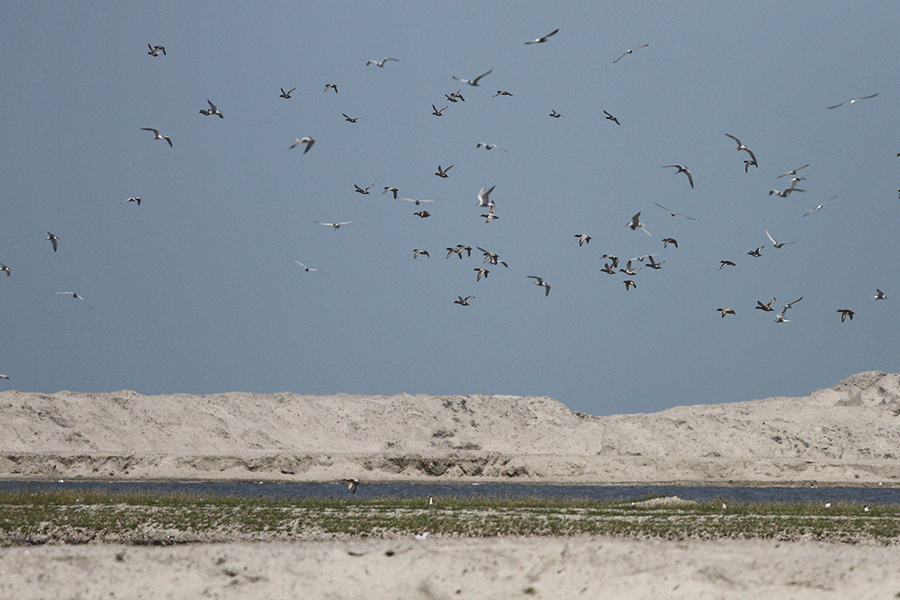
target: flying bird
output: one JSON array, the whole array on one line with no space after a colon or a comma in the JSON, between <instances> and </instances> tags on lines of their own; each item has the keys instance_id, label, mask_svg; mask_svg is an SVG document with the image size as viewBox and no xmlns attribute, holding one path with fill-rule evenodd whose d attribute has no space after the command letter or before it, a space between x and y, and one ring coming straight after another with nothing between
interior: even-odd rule
<instances>
[{"instance_id":1,"label":"flying bird","mask_svg":"<svg viewBox=\"0 0 900 600\"><path fill-rule=\"evenodd\" d=\"M502 90L498 90L496 94L493 95L493 97L502 96L513 96L513 94L507 91Z\"/></svg>"},{"instance_id":2,"label":"flying bird","mask_svg":"<svg viewBox=\"0 0 900 600\"><path fill-rule=\"evenodd\" d=\"M669 243L673 244L675 248L678 248L678 242L674 238L668 237L670 238L665 238L662 240L664 244L664 248L668 246Z\"/></svg>"},{"instance_id":3,"label":"flying bird","mask_svg":"<svg viewBox=\"0 0 900 600\"><path fill-rule=\"evenodd\" d=\"M482 267L477 267L473 269L473 270L477 272L477 276L476 281L477 282L481 280L482 276L486 278L488 277L489 271L486 269Z\"/></svg>"},{"instance_id":4,"label":"flying bird","mask_svg":"<svg viewBox=\"0 0 900 600\"><path fill-rule=\"evenodd\" d=\"M563 116L563 115L559 113L554 109L552 109L550 114L548 115L554 118L558 118Z\"/></svg>"},{"instance_id":5,"label":"flying bird","mask_svg":"<svg viewBox=\"0 0 900 600\"><path fill-rule=\"evenodd\" d=\"M141 130L150 131L154 133L154 139L158 139L157 140L161 139L167 141L171 148L172 146L172 142L168 136L164 136L160 134L159 130L152 128L141 128Z\"/></svg>"},{"instance_id":6,"label":"flying bird","mask_svg":"<svg viewBox=\"0 0 900 600\"><path fill-rule=\"evenodd\" d=\"M422 210L422 211L415 212L413 213L414 215L419 217L422 219L427 218L431 216L430 212L426 210Z\"/></svg>"},{"instance_id":7,"label":"flying bird","mask_svg":"<svg viewBox=\"0 0 900 600\"><path fill-rule=\"evenodd\" d=\"M615 275L616 273L615 266L608 263L604 263L604 265L601 269L601 271L608 274Z\"/></svg>"},{"instance_id":8,"label":"flying bird","mask_svg":"<svg viewBox=\"0 0 900 600\"><path fill-rule=\"evenodd\" d=\"M624 283L627 292L631 287L637 288L636 283L632 280L624 280Z\"/></svg>"},{"instance_id":9,"label":"flying bird","mask_svg":"<svg viewBox=\"0 0 900 600\"><path fill-rule=\"evenodd\" d=\"M336 84L332 83L327 83L323 92L327 92L328 89L333 89L337 94L338 92L338 88Z\"/></svg>"},{"instance_id":10,"label":"flying bird","mask_svg":"<svg viewBox=\"0 0 900 600\"><path fill-rule=\"evenodd\" d=\"M773 312L772 304L775 302L776 298L773 297L771 301L764 305L761 301L757 300L757 306L753 308L761 310L765 312Z\"/></svg>"},{"instance_id":11,"label":"flying bird","mask_svg":"<svg viewBox=\"0 0 900 600\"><path fill-rule=\"evenodd\" d=\"M804 192L805 190L795 187L793 184L792 186L783 190L778 190L772 189L769 191L769 195L776 195L780 197L786 198L793 192Z\"/></svg>"},{"instance_id":12,"label":"flying bird","mask_svg":"<svg viewBox=\"0 0 900 600\"><path fill-rule=\"evenodd\" d=\"M294 259L294 262L301 266L307 272L320 272L325 273L317 269L308 267L303 263Z\"/></svg>"},{"instance_id":13,"label":"flying bird","mask_svg":"<svg viewBox=\"0 0 900 600\"><path fill-rule=\"evenodd\" d=\"M754 250L748 251L747 254L754 257L760 257L761 255L761 250L766 246L762 246L758 247Z\"/></svg>"},{"instance_id":14,"label":"flying bird","mask_svg":"<svg viewBox=\"0 0 900 600\"><path fill-rule=\"evenodd\" d=\"M489 196L496 186L492 186L489 190L487 186L483 186L478 194L478 202L475 206L482 207L488 207L492 204L489 199Z\"/></svg>"},{"instance_id":15,"label":"flying bird","mask_svg":"<svg viewBox=\"0 0 900 600\"><path fill-rule=\"evenodd\" d=\"M776 315L775 323L784 323L791 321L784 319L784 316L789 309L796 303L803 299L802 297L792 302L784 305L783 310Z\"/></svg>"},{"instance_id":16,"label":"flying bird","mask_svg":"<svg viewBox=\"0 0 900 600\"><path fill-rule=\"evenodd\" d=\"M583 245L583 243L589 243L591 239L592 239L590 235L584 234L575 234L574 237L578 238L579 247Z\"/></svg>"},{"instance_id":17,"label":"flying bird","mask_svg":"<svg viewBox=\"0 0 900 600\"><path fill-rule=\"evenodd\" d=\"M745 145L737 138L729 134L725 133L726 136L732 139L737 143L736 150L740 151L743 150L747 152L750 156L754 164L758 167L757 160L751 149Z\"/></svg>"},{"instance_id":18,"label":"flying bird","mask_svg":"<svg viewBox=\"0 0 900 600\"><path fill-rule=\"evenodd\" d=\"M825 203L826 204L837 197L838 196L835 196L818 205L801 216L804 217L816 211L821 211L824 207Z\"/></svg>"},{"instance_id":19,"label":"flying bird","mask_svg":"<svg viewBox=\"0 0 900 600\"><path fill-rule=\"evenodd\" d=\"M499 146L495 144L491 144L480 142L476 143L476 148L484 147L488 151L494 149L492 148L497 148L502 150L505 152L509 152L506 149Z\"/></svg>"},{"instance_id":20,"label":"flying bird","mask_svg":"<svg viewBox=\"0 0 900 600\"><path fill-rule=\"evenodd\" d=\"M447 107L441 108L443 109L438 110L434 104L432 105L433 111L432 115L438 116L442 116L443 111L447 109Z\"/></svg>"},{"instance_id":21,"label":"flying bird","mask_svg":"<svg viewBox=\"0 0 900 600\"><path fill-rule=\"evenodd\" d=\"M0 272L5 272L7 276L11 276L11 271L9 267L5 264L0 263Z\"/></svg>"},{"instance_id":22,"label":"flying bird","mask_svg":"<svg viewBox=\"0 0 900 600\"><path fill-rule=\"evenodd\" d=\"M717 308L716 310L720 312L721 313L721 317L724 318L726 314L730 314L734 315L736 314L734 309L730 307L726 307L728 308Z\"/></svg>"},{"instance_id":23,"label":"flying bird","mask_svg":"<svg viewBox=\"0 0 900 600\"><path fill-rule=\"evenodd\" d=\"M848 318L852 321L853 317L855 313L849 309L839 309L835 312L841 313L841 323L845 322L846 318Z\"/></svg>"},{"instance_id":24,"label":"flying bird","mask_svg":"<svg viewBox=\"0 0 900 600\"><path fill-rule=\"evenodd\" d=\"M154 57L158 56L160 51L164 55L166 55L165 47L161 46L152 46L148 44L149 51L148 54Z\"/></svg>"},{"instance_id":25,"label":"flying bird","mask_svg":"<svg viewBox=\"0 0 900 600\"><path fill-rule=\"evenodd\" d=\"M479 215L486 219L485 223L489 223L493 220L499 218L499 216L495 214L495 204L491 201L488 213Z\"/></svg>"},{"instance_id":26,"label":"flying bird","mask_svg":"<svg viewBox=\"0 0 900 600\"><path fill-rule=\"evenodd\" d=\"M656 202L653 203L670 213L670 216L674 217L677 216L681 216L690 220L696 220L695 218L676 212Z\"/></svg>"},{"instance_id":27,"label":"flying bird","mask_svg":"<svg viewBox=\"0 0 900 600\"><path fill-rule=\"evenodd\" d=\"M495 253L486 250L480 247L476 248L484 254L484 258L483 263L487 263L495 265L501 264L505 267L509 267L505 261L499 260L499 255Z\"/></svg>"},{"instance_id":28,"label":"flying bird","mask_svg":"<svg viewBox=\"0 0 900 600\"><path fill-rule=\"evenodd\" d=\"M479 80L492 72L492 69L484 73L471 80L455 77L457 76L452 76L452 78L461 82L467 84L471 86L479 86Z\"/></svg>"},{"instance_id":29,"label":"flying bird","mask_svg":"<svg viewBox=\"0 0 900 600\"><path fill-rule=\"evenodd\" d=\"M876 97L878 93L870 95L861 97L854 98L849 100L846 100L838 104L831 106L826 107L829 109L833 109L848 103L852 105L856 103L857 101L862 100L868 99Z\"/></svg>"},{"instance_id":30,"label":"flying bird","mask_svg":"<svg viewBox=\"0 0 900 600\"><path fill-rule=\"evenodd\" d=\"M617 63L619 61L627 55L632 54L634 50L640 49L649 46L649 44L645 44L641 46L640 46L630 49L625 52L618 58L614 61L613 60L613 64Z\"/></svg>"},{"instance_id":31,"label":"flying bird","mask_svg":"<svg viewBox=\"0 0 900 600\"><path fill-rule=\"evenodd\" d=\"M737 265L733 262L729 260L720 260L720 266L719 270L721 270L726 266L735 266Z\"/></svg>"},{"instance_id":32,"label":"flying bird","mask_svg":"<svg viewBox=\"0 0 900 600\"><path fill-rule=\"evenodd\" d=\"M605 110L602 111L606 114L605 120L610 120L614 122L618 125L620 125L620 123L617 118Z\"/></svg>"},{"instance_id":33,"label":"flying bird","mask_svg":"<svg viewBox=\"0 0 900 600\"><path fill-rule=\"evenodd\" d=\"M803 169L809 166L809 164L806 164L802 166L795 169L790 170L787 172L775 178L780 178L785 177L791 175L796 175L798 171Z\"/></svg>"},{"instance_id":34,"label":"flying bird","mask_svg":"<svg viewBox=\"0 0 900 600\"><path fill-rule=\"evenodd\" d=\"M689 181L691 187L693 188L694 186L691 172L684 166L678 164L666 165L661 168L677 168L676 174L681 173L685 173Z\"/></svg>"},{"instance_id":35,"label":"flying bird","mask_svg":"<svg viewBox=\"0 0 900 600\"><path fill-rule=\"evenodd\" d=\"M417 206L421 204L422 203L430 203L436 201L432 199L418 199L404 198L400 198L400 200L411 202L412 202Z\"/></svg>"},{"instance_id":36,"label":"flying bird","mask_svg":"<svg viewBox=\"0 0 900 600\"><path fill-rule=\"evenodd\" d=\"M758 163L754 160L749 159L743 161L745 166L745 173L749 173L749 168L750 166L754 166L758 168Z\"/></svg>"},{"instance_id":37,"label":"flying bird","mask_svg":"<svg viewBox=\"0 0 900 600\"><path fill-rule=\"evenodd\" d=\"M342 479L341 481L347 484L349 489L354 496L360 483L359 479Z\"/></svg>"},{"instance_id":38,"label":"flying bird","mask_svg":"<svg viewBox=\"0 0 900 600\"><path fill-rule=\"evenodd\" d=\"M344 222L335 223L329 222L323 222L313 221L315 224L327 226L331 226L336 231L343 225L349 224L354 221Z\"/></svg>"},{"instance_id":39,"label":"flying bird","mask_svg":"<svg viewBox=\"0 0 900 600\"><path fill-rule=\"evenodd\" d=\"M288 99L291 98L291 93L297 88L293 88L286 92L282 87L281 89L280 87L281 91L280 97Z\"/></svg>"},{"instance_id":40,"label":"flying bird","mask_svg":"<svg viewBox=\"0 0 900 600\"><path fill-rule=\"evenodd\" d=\"M640 213L640 212L633 216L631 220L625 225L635 231L638 227L648 235L652 237L649 231L644 228L646 224L639 221Z\"/></svg>"},{"instance_id":41,"label":"flying bird","mask_svg":"<svg viewBox=\"0 0 900 600\"><path fill-rule=\"evenodd\" d=\"M305 144L306 147L303 153L306 154L314 144L316 140L311 137L306 136L301 138L296 139L294 143L288 149L292 149L301 144Z\"/></svg>"},{"instance_id":42,"label":"flying bird","mask_svg":"<svg viewBox=\"0 0 900 600\"><path fill-rule=\"evenodd\" d=\"M773 244L775 248L780 248L784 246L785 245L796 243L796 241L788 242L784 242L780 243L775 240L769 233L767 229L765 229L766 234Z\"/></svg>"},{"instance_id":43,"label":"flying bird","mask_svg":"<svg viewBox=\"0 0 900 600\"><path fill-rule=\"evenodd\" d=\"M427 250L414 249L414 254L413 258L415 259L416 258L420 255L425 255L425 256L430 258L430 255Z\"/></svg>"},{"instance_id":44,"label":"flying bird","mask_svg":"<svg viewBox=\"0 0 900 600\"><path fill-rule=\"evenodd\" d=\"M142 199L139 197L131 197L126 200L119 203L119 206L126 203L135 202L139 207Z\"/></svg>"},{"instance_id":45,"label":"flying bird","mask_svg":"<svg viewBox=\"0 0 900 600\"><path fill-rule=\"evenodd\" d=\"M666 261L665 260L658 262L655 261L652 254L648 254L646 257L648 261L648 266L653 269L659 270Z\"/></svg>"},{"instance_id":46,"label":"flying bird","mask_svg":"<svg viewBox=\"0 0 900 600\"><path fill-rule=\"evenodd\" d=\"M474 298L476 296L472 295L474 296L468 296L464 298L461 296L458 297L458 300L454 301L455 304L458 304L462 306L469 306L468 301Z\"/></svg>"},{"instance_id":47,"label":"flying bird","mask_svg":"<svg viewBox=\"0 0 900 600\"><path fill-rule=\"evenodd\" d=\"M0 379L4 379L8 380L10 379L9 376L2 374L0 374Z\"/></svg>"},{"instance_id":48,"label":"flying bird","mask_svg":"<svg viewBox=\"0 0 900 600\"><path fill-rule=\"evenodd\" d=\"M531 41L525 42L525 45L541 43L547 42L548 38L556 34L559 30L558 28L546 35L538 38Z\"/></svg>"},{"instance_id":49,"label":"flying bird","mask_svg":"<svg viewBox=\"0 0 900 600\"><path fill-rule=\"evenodd\" d=\"M356 184L354 184L355 192L360 194L367 195L371 192L368 191L374 186L374 183L372 184L366 188L362 188Z\"/></svg>"},{"instance_id":50,"label":"flying bird","mask_svg":"<svg viewBox=\"0 0 900 600\"><path fill-rule=\"evenodd\" d=\"M388 191L392 192L394 199L398 199L397 198L398 189L394 187L390 186L385 186L384 189L383 194L388 192Z\"/></svg>"},{"instance_id":51,"label":"flying bird","mask_svg":"<svg viewBox=\"0 0 900 600\"><path fill-rule=\"evenodd\" d=\"M528 278L532 278L536 280L535 285L545 287L545 297L549 295L550 289L550 285L545 282L541 277L535 276L527 276Z\"/></svg>"},{"instance_id":52,"label":"flying bird","mask_svg":"<svg viewBox=\"0 0 900 600\"><path fill-rule=\"evenodd\" d=\"M61 295L67 295L71 296L76 299L78 299L85 303L88 307L88 308L93 309L91 305L87 303L85 299L74 292L54 292L54 294Z\"/></svg>"},{"instance_id":53,"label":"flying bird","mask_svg":"<svg viewBox=\"0 0 900 600\"><path fill-rule=\"evenodd\" d=\"M352 118L347 115L343 112L342 115L345 119L348 122L352 123L356 123L359 119L358 117L356 118Z\"/></svg>"},{"instance_id":54,"label":"flying bird","mask_svg":"<svg viewBox=\"0 0 900 600\"><path fill-rule=\"evenodd\" d=\"M876 288L877 295L873 297L873 298L877 300L884 300L889 298L881 291L882 290Z\"/></svg>"},{"instance_id":55,"label":"flying bird","mask_svg":"<svg viewBox=\"0 0 900 600\"><path fill-rule=\"evenodd\" d=\"M632 260L628 260L624 269L619 269L619 271L625 273L626 275L633 276L635 275L637 270L641 270L642 267L632 267Z\"/></svg>"},{"instance_id":56,"label":"flying bird","mask_svg":"<svg viewBox=\"0 0 900 600\"><path fill-rule=\"evenodd\" d=\"M447 172L455 165L451 165L446 168L447 169L442 169L440 165L438 165L436 174L434 175L444 178L448 178L449 176Z\"/></svg>"},{"instance_id":57,"label":"flying bird","mask_svg":"<svg viewBox=\"0 0 900 600\"><path fill-rule=\"evenodd\" d=\"M207 101L210 107L208 110L201 109L201 114L219 116L220 118L224 118L224 116L220 110L209 100L207 98Z\"/></svg>"},{"instance_id":58,"label":"flying bird","mask_svg":"<svg viewBox=\"0 0 900 600\"><path fill-rule=\"evenodd\" d=\"M50 240L53 248L53 251L56 252L57 250L57 243L59 238L53 234L49 232L48 233L48 237L44 238L45 239Z\"/></svg>"},{"instance_id":59,"label":"flying bird","mask_svg":"<svg viewBox=\"0 0 900 600\"><path fill-rule=\"evenodd\" d=\"M368 60L365 66L369 66L370 64L374 64L378 67L383 68L387 61L394 61L399 62L399 60L395 58L389 57L384 57L381 61L373 60Z\"/></svg>"}]
</instances>

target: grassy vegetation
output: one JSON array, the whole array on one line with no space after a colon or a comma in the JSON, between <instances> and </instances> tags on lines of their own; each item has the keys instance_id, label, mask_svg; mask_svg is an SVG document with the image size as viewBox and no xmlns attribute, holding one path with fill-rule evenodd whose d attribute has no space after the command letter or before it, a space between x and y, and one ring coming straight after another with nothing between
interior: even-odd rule
<instances>
[{"instance_id":1,"label":"grassy vegetation","mask_svg":"<svg viewBox=\"0 0 900 600\"><path fill-rule=\"evenodd\" d=\"M55 543L116 542L136 544L165 544L201 541L274 540L313 540L352 537L392 537L422 534L457 537L606 535L639 538L693 539L726 538L806 539L861 543L900 544L900 506L875 506L866 512L861 504L837 503L828 508L821 504L803 503L758 504L715 501L710 502L610 501L567 499L480 497L475 498L437 497L433 506L421 498L331 499L284 499L138 493L113 494L101 491L0 492L0 545Z\"/></svg>"}]
</instances>

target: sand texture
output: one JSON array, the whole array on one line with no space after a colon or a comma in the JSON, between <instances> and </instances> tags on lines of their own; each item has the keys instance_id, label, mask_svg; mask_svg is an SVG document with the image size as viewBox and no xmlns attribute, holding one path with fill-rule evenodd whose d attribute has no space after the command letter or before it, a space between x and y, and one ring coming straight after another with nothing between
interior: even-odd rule
<instances>
[{"instance_id":1,"label":"sand texture","mask_svg":"<svg viewBox=\"0 0 900 600\"><path fill-rule=\"evenodd\" d=\"M900 482L900 375L866 371L802 398L781 397L737 403L683 406L656 413L597 417L573 411L551 398L489 395L432 396L403 394L387 396L222 393L213 395L143 395L130 391L91 394L65 391L50 395L13 391L0 392L0 477L10 479L71 478L326 481L348 477L371 481L405 480L606 483L800 483L812 481L848 485Z\"/></svg>"}]
</instances>

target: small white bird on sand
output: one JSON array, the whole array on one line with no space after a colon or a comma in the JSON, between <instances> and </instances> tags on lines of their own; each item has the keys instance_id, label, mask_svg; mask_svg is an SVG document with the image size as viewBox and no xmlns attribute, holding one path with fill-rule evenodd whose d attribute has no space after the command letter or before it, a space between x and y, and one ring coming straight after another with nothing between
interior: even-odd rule
<instances>
[{"instance_id":1,"label":"small white bird on sand","mask_svg":"<svg viewBox=\"0 0 900 600\"><path fill-rule=\"evenodd\" d=\"M395 58L390 57L386 57L379 61L377 60L368 60L365 66L369 66L370 64L374 64L378 67L383 68L387 61L394 61L399 62L399 60Z\"/></svg>"},{"instance_id":2,"label":"small white bird on sand","mask_svg":"<svg viewBox=\"0 0 900 600\"><path fill-rule=\"evenodd\" d=\"M546 42L548 38L556 34L560 30L557 28L550 33L542 37L540 37L531 41L525 42L525 45L533 44L542 43Z\"/></svg>"},{"instance_id":3,"label":"small white bird on sand","mask_svg":"<svg viewBox=\"0 0 900 600\"><path fill-rule=\"evenodd\" d=\"M295 142L287 149L292 149L301 144L305 144L306 147L303 153L307 153L316 141L315 139L311 137L306 136L301 138L296 139Z\"/></svg>"},{"instance_id":4,"label":"small white bird on sand","mask_svg":"<svg viewBox=\"0 0 900 600\"><path fill-rule=\"evenodd\" d=\"M471 80L455 77L457 76L452 76L452 78L461 82L467 84L471 86L479 86L479 80L492 72L492 69L484 73Z\"/></svg>"},{"instance_id":5,"label":"small white bird on sand","mask_svg":"<svg viewBox=\"0 0 900 600\"><path fill-rule=\"evenodd\" d=\"M93 309L91 305L87 303L85 299L76 293L74 292L70 292L66 291L68 292L54 292L54 294L61 295L67 295L71 296L76 299L78 299L85 303L88 307L88 308Z\"/></svg>"},{"instance_id":6,"label":"small white bird on sand","mask_svg":"<svg viewBox=\"0 0 900 600\"><path fill-rule=\"evenodd\" d=\"M535 276L527 276L528 278L532 278L536 280L535 285L545 287L545 297L549 295L550 289L550 285L544 281L541 277Z\"/></svg>"},{"instance_id":7,"label":"small white bird on sand","mask_svg":"<svg viewBox=\"0 0 900 600\"><path fill-rule=\"evenodd\" d=\"M141 128L141 130L150 131L154 133L154 139L159 139L167 141L171 148L172 146L172 141L168 136L164 136L160 134L159 130L152 128Z\"/></svg>"},{"instance_id":8,"label":"small white bird on sand","mask_svg":"<svg viewBox=\"0 0 900 600\"><path fill-rule=\"evenodd\" d=\"M627 55L633 53L633 51L639 49L644 48L649 46L649 44L645 44L641 46L640 46L630 49L625 52L618 58L614 61L613 60L613 64L617 63L619 61Z\"/></svg>"}]
</instances>

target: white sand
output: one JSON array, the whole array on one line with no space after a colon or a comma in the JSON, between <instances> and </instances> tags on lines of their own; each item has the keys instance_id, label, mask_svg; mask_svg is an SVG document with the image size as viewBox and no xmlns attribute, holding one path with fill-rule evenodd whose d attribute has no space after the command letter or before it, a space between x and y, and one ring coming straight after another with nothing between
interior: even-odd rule
<instances>
[{"instance_id":1,"label":"white sand","mask_svg":"<svg viewBox=\"0 0 900 600\"><path fill-rule=\"evenodd\" d=\"M173 547L133 547L116 545L58 546L0 549L0 598L154 598L214 598L227 599L318 598L413 599L476 598L617 599L659 598L720 599L775 598L779 599L894 598L900 587L896 547L730 540L678 542L641 541L603 538L515 538L459 540L392 540L282 544L196 544Z\"/></svg>"},{"instance_id":2,"label":"white sand","mask_svg":"<svg viewBox=\"0 0 900 600\"><path fill-rule=\"evenodd\" d=\"M862 373L803 398L775 398L738 403L679 407L657 413L596 417L574 412L551 398L484 395L454 396L308 396L289 393L145 396L129 391L89 394L64 391L51 395L9 391L0 393L0 478L226 479L300 481L331 481L351 476L366 481L487 481L601 483L802 483L813 482L849 485L900 482L900 374Z\"/></svg>"},{"instance_id":3,"label":"white sand","mask_svg":"<svg viewBox=\"0 0 900 600\"><path fill-rule=\"evenodd\" d=\"M553 399L500 396L304 396L290 393L147 396L128 391L98 394L68 392L46 395L13 391L0 393L0 478L335 480L355 476L362 480L459 481L481 480L598 483L799 483L812 481L844 485L900 482L900 375L869 371L802 398L775 398L741 403L680 407L654 414L593 417L571 411ZM725 540L677 542L578 537L574 538L412 539L279 543L188 544L171 548L101 545L0 548L0 598L367 598L744 598L893 598L900 590L897 547L824 543Z\"/></svg>"}]
</instances>

